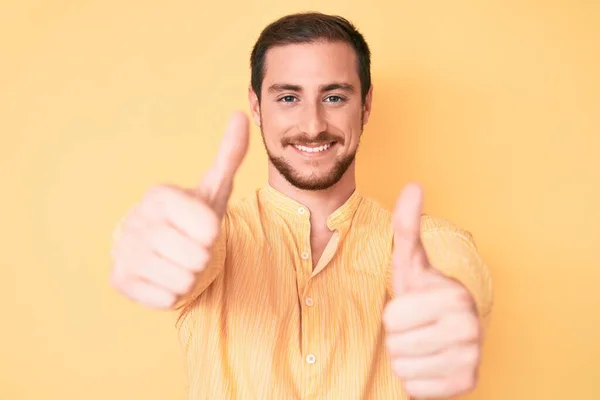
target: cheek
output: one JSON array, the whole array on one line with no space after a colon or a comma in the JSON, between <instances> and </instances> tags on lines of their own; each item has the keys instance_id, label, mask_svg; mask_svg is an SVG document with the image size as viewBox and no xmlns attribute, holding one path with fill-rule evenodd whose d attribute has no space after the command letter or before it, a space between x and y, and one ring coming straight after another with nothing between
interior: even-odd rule
<instances>
[{"instance_id":1,"label":"cheek","mask_svg":"<svg viewBox=\"0 0 600 400\"><path fill-rule=\"evenodd\" d=\"M332 133L336 133L344 135L345 140L345 145L344 147L353 149L357 146L361 133L361 123L360 119L356 120L355 118L346 118L345 120L330 124L330 128Z\"/></svg>"},{"instance_id":2,"label":"cheek","mask_svg":"<svg viewBox=\"0 0 600 400\"><path fill-rule=\"evenodd\" d=\"M269 115L272 126L279 131L284 132L298 125L298 108L285 108L277 105L273 105L271 111Z\"/></svg>"},{"instance_id":3,"label":"cheek","mask_svg":"<svg viewBox=\"0 0 600 400\"><path fill-rule=\"evenodd\" d=\"M290 113L275 109L264 108L262 115L262 130L266 140L269 143L279 143L282 137L292 130L293 130L296 125L293 117Z\"/></svg>"}]
</instances>

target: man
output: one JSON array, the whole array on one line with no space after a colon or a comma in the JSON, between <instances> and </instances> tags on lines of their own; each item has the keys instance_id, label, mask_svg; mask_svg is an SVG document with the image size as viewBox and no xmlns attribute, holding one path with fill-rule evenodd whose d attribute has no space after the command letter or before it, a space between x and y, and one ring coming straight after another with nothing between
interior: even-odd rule
<instances>
[{"instance_id":1,"label":"man","mask_svg":"<svg viewBox=\"0 0 600 400\"><path fill-rule=\"evenodd\" d=\"M369 121L373 93L370 76L370 51L361 34L344 18L314 13L288 15L264 29L251 54L252 77L249 98L253 121L260 127L268 158L268 185L235 205L228 205L234 178L247 150L249 135L248 121L243 113L233 113L214 163L196 189L183 189L172 186L154 186L124 220L114 246L113 285L128 298L150 307L180 310L178 326L188 369L189 399L380 399L443 398L467 392L475 387L484 328L492 304L491 279L468 233L445 220L421 215L423 195L418 184L408 184L402 191L392 215L357 191L355 181L355 156L364 125Z\"/></svg>"}]
</instances>

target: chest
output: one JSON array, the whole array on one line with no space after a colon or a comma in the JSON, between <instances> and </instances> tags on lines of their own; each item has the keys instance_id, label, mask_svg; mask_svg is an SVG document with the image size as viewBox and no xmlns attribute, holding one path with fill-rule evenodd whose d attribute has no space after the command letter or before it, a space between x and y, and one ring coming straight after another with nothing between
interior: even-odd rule
<instances>
[{"instance_id":1,"label":"chest","mask_svg":"<svg viewBox=\"0 0 600 400\"><path fill-rule=\"evenodd\" d=\"M357 238L340 235L338 231L325 234L312 236L308 234L294 237L248 237L240 241L233 241L228 244L227 257L223 279L237 299L251 297L246 300L256 304L266 301L277 305L281 312L289 305L302 304L305 298L313 296L326 297L330 308L340 310L348 298L360 298L366 308L372 308L385 294L390 273L391 245L379 238L357 240Z\"/></svg>"},{"instance_id":2,"label":"chest","mask_svg":"<svg viewBox=\"0 0 600 400\"><path fill-rule=\"evenodd\" d=\"M337 243L332 243L338 240L337 233L330 231L325 231L321 232L312 232L310 242L312 264L314 269L317 265L322 256L327 246L330 245L330 247L337 247Z\"/></svg>"}]
</instances>

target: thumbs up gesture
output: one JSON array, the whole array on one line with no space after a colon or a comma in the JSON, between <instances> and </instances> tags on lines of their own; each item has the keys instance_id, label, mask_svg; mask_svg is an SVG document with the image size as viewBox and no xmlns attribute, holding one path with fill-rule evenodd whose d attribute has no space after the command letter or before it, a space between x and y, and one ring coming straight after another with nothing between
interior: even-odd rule
<instances>
[{"instance_id":1,"label":"thumbs up gesture","mask_svg":"<svg viewBox=\"0 0 600 400\"><path fill-rule=\"evenodd\" d=\"M231 117L215 161L196 188L186 189L163 185L152 187L137 206L132 209L122 221L115 235L112 253L114 262L111 275L111 284L125 296L148 307L161 309L173 307L181 296L185 296L193 289L197 274L204 270L210 261L212 248L220 233L221 223L233 186L234 176L247 151L249 139L249 128L247 116L237 111Z\"/></svg>"},{"instance_id":2,"label":"thumbs up gesture","mask_svg":"<svg viewBox=\"0 0 600 400\"><path fill-rule=\"evenodd\" d=\"M392 259L393 265L392 280L395 296L385 307L383 321L386 333L386 345L394 373L403 380L405 390L409 396L417 398L446 398L471 391L475 387L480 355L481 329L473 299L465 287L455 280L444 276L430 265L420 237L420 226L423 196L421 188L415 184L409 184L404 188L394 210L393 218L394 240Z\"/></svg>"}]
</instances>

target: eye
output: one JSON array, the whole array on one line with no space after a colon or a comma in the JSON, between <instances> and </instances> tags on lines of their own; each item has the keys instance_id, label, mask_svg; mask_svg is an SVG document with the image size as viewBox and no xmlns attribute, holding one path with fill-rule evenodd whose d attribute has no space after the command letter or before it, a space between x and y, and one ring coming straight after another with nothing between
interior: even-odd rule
<instances>
[{"instance_id":1,"label":"eye","mask_svg":"<svg viewBox=\"0 0 600 400\"><path fill-rule=\"evenodd\" d=\"M345 99L343 97L335 95L330 95L332 96L328 96L326 99L327 102L336 103L343 102Z\"/></svg>"},{"instance_id":2,"label":"eye","mask_svg":"<svg viewBox=\"0 0 600 400\"><path fill-rule=\"evenodd\" d=\"M286 95L278 100L284 103L291 103L298 99L294 96L290 95Z\"/></svg>"}]
</instances>

